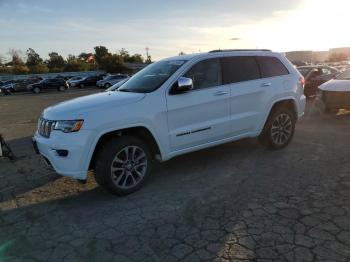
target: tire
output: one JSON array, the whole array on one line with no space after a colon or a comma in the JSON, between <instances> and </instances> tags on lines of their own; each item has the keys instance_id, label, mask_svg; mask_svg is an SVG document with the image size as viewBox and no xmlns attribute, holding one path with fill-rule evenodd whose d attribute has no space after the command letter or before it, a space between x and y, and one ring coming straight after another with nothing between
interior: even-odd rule
<instances>
[{"instance_id":1,"label":"tire","mask_svg":"<svg viewBox=\"0 0 350 262\"><path fill-rule=\"evenodd\" d=\"M109 88L110 86L111 88L111 84L110 83L106 83L104 86L105 89Z\"/></svg>"},{"instance_id":2,"label":"tire","mask_svg":"<svg viewBox=\"0 0 350 262\"><path fill-rule=\"evenodd\" d=\"M38 87L34 87L32 90L33 93L37 94L41 92L41 89Z\"/></svg>"},{"instance_id":3,"label":"tire","mask_svg":"<svg viewBox=\"0 0 350 262\"><path fill-rule=\"evenodd\" d=\"M95 176L96 182L110 192L117 195L126 195L135 192L143 186L147 179L151 171L152 165L152 159L150 151L146 144L137 138L129 136L124 136L112 139L101 148L97 155L95 163Z\"/></svg>"},{"instance_id":4,"label":"tire","mask_svg":"<svg viewBox=\"0 0 350 262\"><path fill-rule=\"evenodd\" d=\"M64 91L65 91L65 87L64 86L60 86L56 89L61 92Z\"/></svg>"},{"instance_id":5,"label":"tire","mask_svg":"<svg viewBox=\"0 0 350 262\"><path fill-rule=\"evenodd\" d=\"M84 84L80 84L79 87L79 88L83 89L81 88L85 88L85 85Z\"/></svg>"},{"instance_id":6,"label":"tire","mask_svg":"<svg viewBox=\"0 0 350 262\"><path fill-rule=\"evenodd\" d=\"M262 132L259 137L259 141L265 146L270 149L274 150L278 150L284 148L289 144L293 137L295 128L295 124L296 120L295 117L294 112L289 109L285 107L279 107L271 112Z\"/></svg>"}]
</instances>

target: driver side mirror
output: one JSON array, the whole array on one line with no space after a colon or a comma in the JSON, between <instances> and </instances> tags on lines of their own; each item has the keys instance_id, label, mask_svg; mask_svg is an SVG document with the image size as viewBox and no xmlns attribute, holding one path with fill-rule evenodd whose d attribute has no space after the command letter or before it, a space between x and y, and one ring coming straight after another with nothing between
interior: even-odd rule
<instances>
[{"instance_id":1,"label":"driver side mirror","mask_svg":"<svg viewBox=\"0 0 350 262\"><path fill-rule=\"evenodd\" d=\"M177 82L172 89L171 93L174 94L184 93L189 91L193 89L193 80L190 78L184 77L180 77Z\"/></svg>"}]
</instances>

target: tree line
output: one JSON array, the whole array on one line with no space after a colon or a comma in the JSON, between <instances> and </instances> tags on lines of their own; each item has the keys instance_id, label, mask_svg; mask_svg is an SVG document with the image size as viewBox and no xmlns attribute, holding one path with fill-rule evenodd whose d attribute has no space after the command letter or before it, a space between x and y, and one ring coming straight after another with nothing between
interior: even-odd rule
<instances>
[{"instance_id":1,"label":"tree line","mask_svg":"<svg viewBox=\"0 0 350 262\"><path fill-rule=\"evenodd\" d=\"M65 59L63 56L56 52L50 52L47 59L44 60L34 49L29 48L23 56L21 50L11 49L9 52L10 58L10 62L5 62L3 56L0 55L0 74L33 74L46 73L69 72L84 71L99 70L103 70L109 73L126 73L130 70L125 65L125 63L151 63L151 58L149 55L146 59L140 54L131 54L123 48L116 53L112 53L104 46L96 46L94 49L94 53L89 53L81 52L78 56L70 55Z\"/></svg>"}]
</instances>

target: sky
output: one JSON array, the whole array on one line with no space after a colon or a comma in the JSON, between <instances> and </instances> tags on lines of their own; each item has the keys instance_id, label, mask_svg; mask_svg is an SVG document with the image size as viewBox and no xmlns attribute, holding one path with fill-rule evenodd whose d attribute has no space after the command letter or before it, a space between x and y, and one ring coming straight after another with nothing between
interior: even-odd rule
<instances>
[{"instance_id":1,"label":"sky","mask_svg":"<svg viewBox=\"0 0 350 262\"><path fill-rule=\"evenodd\" d=\"M77 55L82 52L93 52L93 46L105 45L112 53L124 48L131 53L139 53L145 56L147 46L154 60L176 55L181 52L190 53L229 48L265 48L281 52L296 50L327 50L333 47L350 46L350 33L349 20L350 0L186 0L59 0L0 0L0 55L8 57L9 49L16 48L24 52L31 47L45 59L50 51L56 51L65 57L69 54Z\"/></svg>"}]
</instances>

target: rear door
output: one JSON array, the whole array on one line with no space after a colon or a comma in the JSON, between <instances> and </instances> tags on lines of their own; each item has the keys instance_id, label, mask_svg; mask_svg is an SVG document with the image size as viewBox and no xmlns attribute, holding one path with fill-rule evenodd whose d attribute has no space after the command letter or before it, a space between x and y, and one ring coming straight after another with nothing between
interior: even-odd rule
<instances>
[{"instance_id":1,"label":"rear door","mask_svg":"<svg viewBox=\"0 0 350 262\"><path fill-rule=\"evenodd\" d=\"M192 78L194 85L194 90L180 94L167 94L168 120L168 125L170 136L171 151L176 151L208 143L229 137L231 132L230 127L230 90L229 86L222 86L222 80L221 67L219 59L215 58L211 58L197 62L182 76Z\"/></svg>"},{"instance_id":2,"label":"rear door","mask_svg":"<svg viewBox=\"0 0 350 262\"><path fill-rule=\"evenodd\" d=\"M231 113L230 122L231 136L237 136L244 135L253 131L256 127L258 121L262 114L264 105L264 96L267 89L271 88L271 82L269 81L265 82L261 79L259 67L255 56L236 56L232 57L225 57L221 59L221 62L223 74L223 82L229 89L231 93L230 102Z\"/></svg>"}]
</instances>

